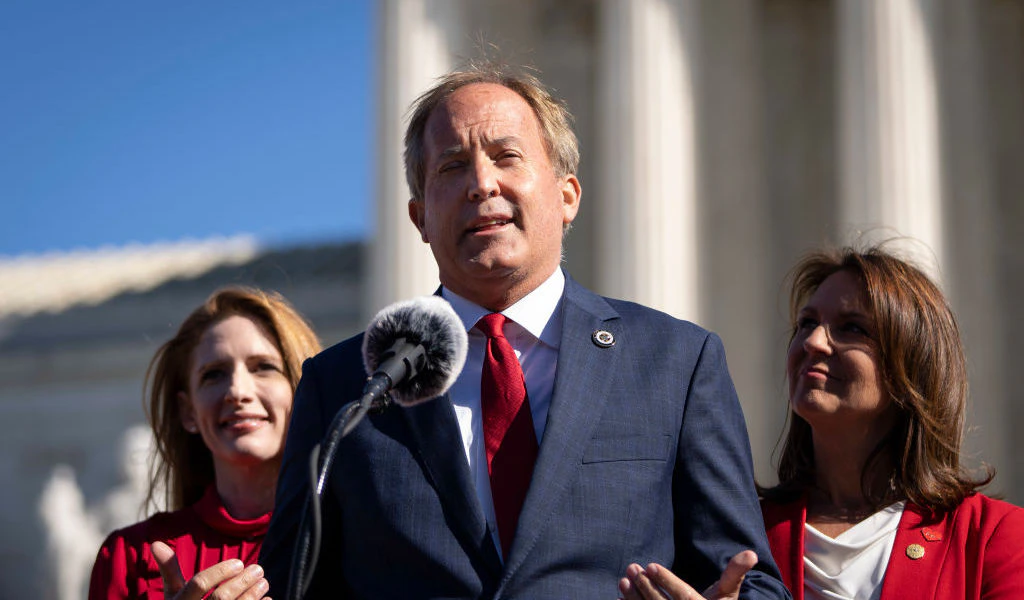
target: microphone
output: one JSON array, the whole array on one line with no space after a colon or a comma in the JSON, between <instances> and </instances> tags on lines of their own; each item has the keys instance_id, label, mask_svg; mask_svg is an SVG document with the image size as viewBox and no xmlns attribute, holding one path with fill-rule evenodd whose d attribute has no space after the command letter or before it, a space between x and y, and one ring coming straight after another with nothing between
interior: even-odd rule
<instances>
[{"instance_id":1,"label":"microphone","mask_svg":"<svg viewBox=\"0 0 1024 600\"><path fill-rule=\"evenodd\" d=\"M401 406L410 407L444 394L456 380L464 365L468 349L467 335L463 323L448 302L439 296L426 296L395 303L381 310L370 322L364 336L362 350L364 367L370 378L362 393L371 395L378 406L389 396Z\"/></svg>"}]
</instances>

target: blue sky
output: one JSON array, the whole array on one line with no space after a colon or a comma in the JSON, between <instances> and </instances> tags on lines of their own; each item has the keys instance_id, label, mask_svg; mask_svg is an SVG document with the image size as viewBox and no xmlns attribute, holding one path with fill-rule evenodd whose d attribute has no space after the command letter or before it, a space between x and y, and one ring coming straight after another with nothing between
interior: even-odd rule
<instances>
[{"instance_id":1,"label":"blue sky","mask_svg":"<svg viewBox=\"0 0 1024 600\"><path fill-rule=\"evenodd\" d=\"M248 234L272 246L367 236L371 220L373 49L375 45L371 0L300 1L248 0L100 1L96 2L11 0L0 4L0 208L0 255Z\"/></svg>"}]
</instances>

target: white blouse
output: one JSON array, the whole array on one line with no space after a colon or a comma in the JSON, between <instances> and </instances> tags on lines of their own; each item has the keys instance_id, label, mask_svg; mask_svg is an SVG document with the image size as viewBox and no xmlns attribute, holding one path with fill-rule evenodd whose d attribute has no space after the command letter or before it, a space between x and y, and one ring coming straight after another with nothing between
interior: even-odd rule
<instances>
[{"instance_id":1,"label":"white blouse","mask_svg":"<svg viewBox=\"0 0 1024 600\"><path fill-rule=\"evenodd\" d=\"M805 524L804 577L804 596L806 600L879 600L883 579L905 505L902 501L889 506L870 516L834 538L825 535L809 524Z\"/></svg>"}]
</instances>

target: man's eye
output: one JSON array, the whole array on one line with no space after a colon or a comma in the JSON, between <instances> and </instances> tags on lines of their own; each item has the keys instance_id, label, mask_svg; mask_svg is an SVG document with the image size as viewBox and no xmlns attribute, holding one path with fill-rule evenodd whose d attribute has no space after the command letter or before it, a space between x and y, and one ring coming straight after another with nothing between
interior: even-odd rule
<instances>
[{"instance_id":1,"label":"man's eye","mask_svg":"<svg viewBox=\"0 0 1024 600\"><path fill-rule=\"evenodd\" d=\"M443 173L453 171L458 169L462 167L463 163L460 161L452 161L442 164L438 171L439 173Z\"/></svg>"}]
</instances>

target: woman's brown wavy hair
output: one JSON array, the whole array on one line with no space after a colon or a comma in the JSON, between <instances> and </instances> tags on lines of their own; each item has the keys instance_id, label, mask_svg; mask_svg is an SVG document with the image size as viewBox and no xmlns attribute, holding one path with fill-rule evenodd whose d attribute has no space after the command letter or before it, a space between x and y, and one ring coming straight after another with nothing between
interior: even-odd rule
<instances>
[{"instance_id":1,"label":"woman's brown wavy hair","mask_svg":"<svg viewBox=\"0 0 1024 600\"><path fill-rule=\"evenodd\" d=\"M158 349L146 372L147 417L155 439L155 451L150 467L150 481L145 506L151 508L159 506L159 495L168 509L177 510L195 503L214 480L212 455L200 436L187 433L182 424L178 399L179 392L188 390L192 354L201 337L210 327L231 316L243 316L258 324L274 343L282 356L286 375L294 391L301 375L301 362L320 351L320 344L311 327L299 313L279 294L246 287L228 287L217 290L185 319L175 336Z\"/></svg>"},{"instance_id":2,"label":"woman's brown wavy hair","mask_svg":"<svg viewBox=\"0 0 1024 600\"><path fill-rule=\"evenodd\" d=\"M854 274L863 282L877 330L879 366L888 396L900 414L896 424L871 455L860 477L867 499L879 503L893 495L934 511L948 510L959 504L967 495L990 482L995 472L988 466L981 478L975 478L961 466L960 451L965 425L965 411L968 393L966 360L956 318L939 287L917 267L876 245L862 251L852 248L819 250L804 257L790 273L790 318L794 337L798 313L818 287L831 275L842 270ZM760 491L768 499L784 501L804 493L815 481L815 468L810 425L791 410L778 469L779 485ZM869 472L877 465L893 464L895 468L887 490L868 490Z\"/></svg>"}]
</instances>

